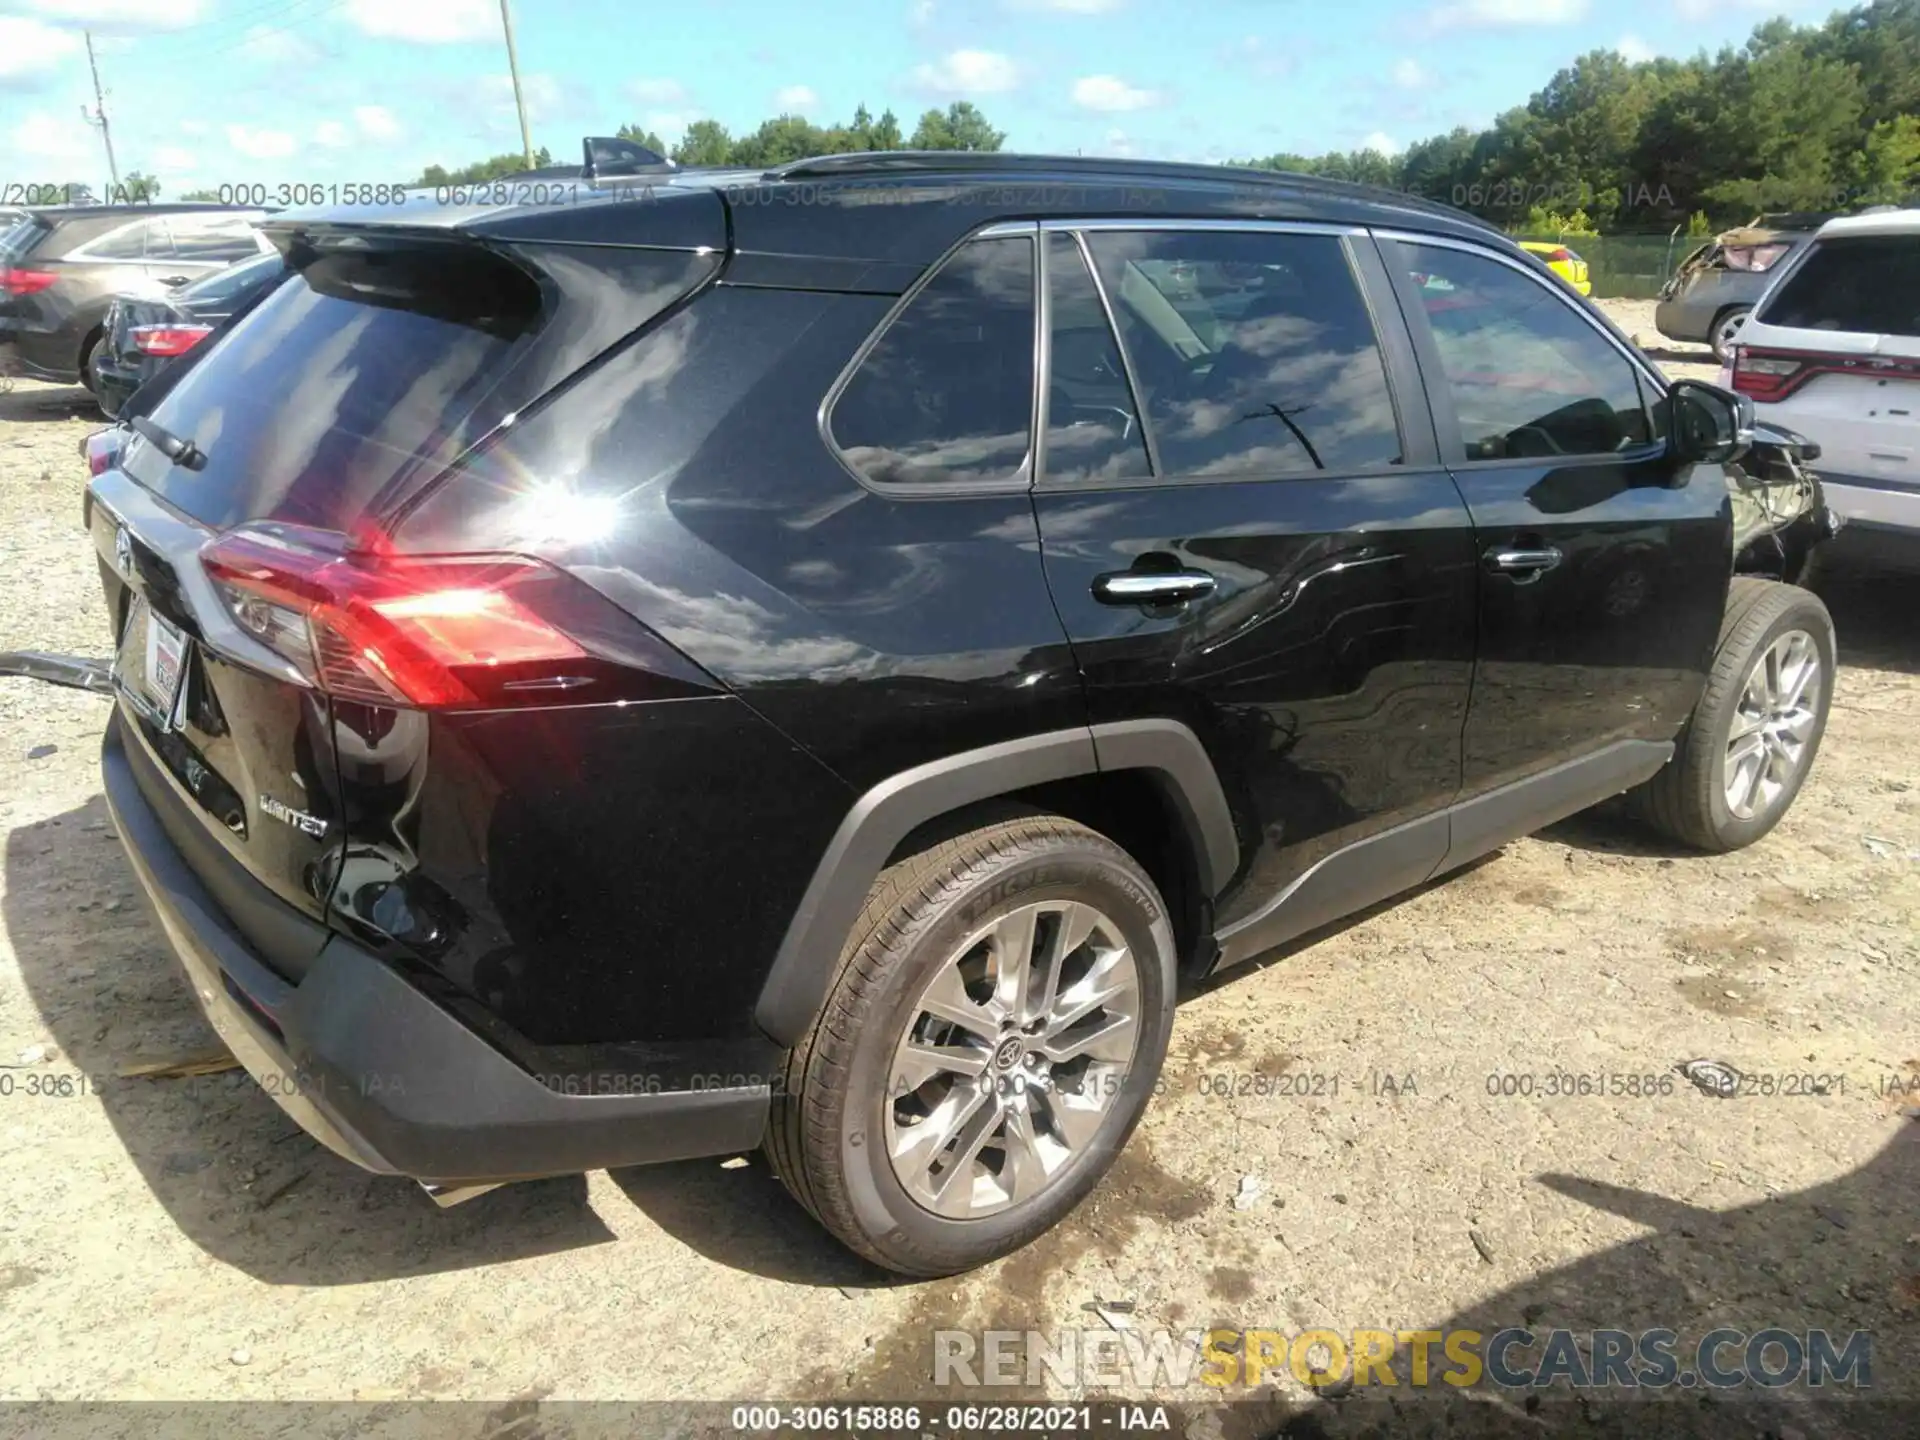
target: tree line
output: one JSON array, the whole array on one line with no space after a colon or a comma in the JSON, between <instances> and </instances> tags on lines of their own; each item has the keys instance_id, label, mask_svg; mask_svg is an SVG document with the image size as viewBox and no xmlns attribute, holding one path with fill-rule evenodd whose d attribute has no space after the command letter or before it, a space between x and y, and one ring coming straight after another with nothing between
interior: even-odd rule
<instances>
[{"instance_id":1,"label":"tree line","mask_svg":"<svg viewBox=\"0 0 1920 1440\"><path fill-rule=\"evenodd\" d=\"M1393 157L1370 151L1316 155L1279 154L1248 162L1260 168L1304 172L1395 188L1525 228L1665 233L1681 223L1705 232L1773 212L1832 212L1920 198L1920 0L1875 0L1806 27L1779 18L1757 26L1746 44L1683 60L1630 61L1613 51L1592 51L1557 73L1543 89L1478 133L1464 127L1420 141Z\"/></svg>"}]
</instances>

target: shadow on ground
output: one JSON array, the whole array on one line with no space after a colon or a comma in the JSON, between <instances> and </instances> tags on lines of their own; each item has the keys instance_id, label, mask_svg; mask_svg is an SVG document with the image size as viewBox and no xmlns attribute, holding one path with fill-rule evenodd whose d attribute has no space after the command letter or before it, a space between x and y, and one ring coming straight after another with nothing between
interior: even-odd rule
<instances>
[{"instance_id":1,"label":"shadow on ground","mask_svg":"<svg viewBox=\"0 0 1920 1440\"><path fill-rule=\"evenodd\" d=\"M1250 1416L1245 1433L1298 1440L1358 1436L1573 1435L1622 1440L1673 1435L1752 1440L1891 1440L1920 1433L1920 1127L1888 1115L1899 1126L1888 1143L1863 1167L1832 1182L1726 1211L1704 1210L1679 1199L1567 1175L1536 1175L1533 1185L1644 1227L1648 1233L1572 1264L1523 1279L1432 1327L1492 1334L1515 1326L1533 1333L1537 1343L1507 1352L1518 1369L1538 1368L1551 1330L1673 1330L1680 1376L1694 1371L1695 1349L1703 1336L1721 1327L1750 1335L1773 1328L1801 1337L1824 1330L1840 1351L1856 1333L1865 1334L1870 1386L1713 1389L1681 1380L1663 1392L1594 1392L1580 1399L1563 1387L1540 1391L1532 1402L1520 1391L1441 1394L1408 1390L1409 1356L1395 1362L1403 1386L1391 1400L1375 1388L1289 1415ZM1765 1124L1762 1106L1792 1102L1750 1098L1715 1103L1748 1108L1747 1123ZM1738 1343L1718 1351L1721 1366L1737 1363L1745 1347ZM1764 1363L1784 1372L1789 1352L1775 1347Z\"/></svg>"},{"instance_id":2,"label":"shadow on ground","mask_svg":"<svg viewBox=\"0 0 1920 1440\"><path fill-rule=\"evenodd\" d=\"M98 1077L98 1102L146 1184L183 1233L208 1254L270 1284L348 1284L496 1264L613 1239L587 1202L585 1179L578 1176L505 1187L444 1213L407 1179L371 1176L313 1143L245 1072L159 1080L117 1078L119 1069L139 1061L206 1054L219 1049L114 837L102 796L73 811L11 833L6 843L4 923L27 989L59 1052L45 1071Z\"/></svg>"},{"instance_id":3,"label":"shadow on ground","mask_svg":"<svg viewBox=\"0 0 1920 1440\"><path fill-rule=\"evenodd\" d=\"M36 386L32 388L0 389L0 421L26 421L39 422L71 418L91 420L103 425L108 423L90 392L77 385L69 387Z\"/></svg>"}]
</instances>

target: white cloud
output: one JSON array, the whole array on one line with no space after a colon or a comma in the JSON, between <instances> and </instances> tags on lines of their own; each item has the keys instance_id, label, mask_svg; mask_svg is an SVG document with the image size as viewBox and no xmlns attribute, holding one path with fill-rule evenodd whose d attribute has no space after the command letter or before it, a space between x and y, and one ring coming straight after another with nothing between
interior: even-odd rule
<instances>
[{"instance_id":1,"label":"white cloud","mask_svg":"<svg viewBox=\"0 0 1920 1440\"><path fill-rule=\"evenodd\" d=\"M546 71L521 75L521 92L530 123L551 117L563 104L565 93L554 75ZM510 128L517 137L518 125L512 76L506 73L481 76L478 83L479 92L487 97L492 118L497 128Z\"/></svg>"},{"instance_id":2,"label":"white cloud","mask_svg":"<svg viewBox=\"0 0 1920 1440\"><path fill-rule=\"evenodd\" d=\"M1120 7L1124 0L1006 0L1009 8L1028 10L1037 9L1076 14L1096 14L1111 11Z\"/></svg>"},{"instance_id":3,"label":"white cloud","mask_svg":"<svg viewBox=\"0 0 1920 1440\"><path fill-rule=\"evenodd\" d=\"M930 23L935 13L935 0L915 0L910 12L911 21L916 25L924 25Z\"/></svg>"},{"instance_id":4,"label":"white cloud","mask_svg":"<svg viewBox=\"0 0 1920 1440\"><path fill-rule=\"evenodd\" d=\"M198 162L197 155L193 152L177 146L162 146L155 153L155 163L159 170L169 172L191 171L197 168Z\"/></svg>"},{"instance_id":5,"label":"white cloud","mask_svg":"<svg viewBox=\"0 0 1920 1440\"><path fill-rule=\"evenodd\" d=\"M101 152L90 126L76 114L72 120L57 119L47 112L37 111L31 113L9 133L9 148L16 154L37 160L64 163L82 162L100 157Z\"/></svg>"},{"instance_id":6,"label":"white cloud","mask_svg":"<svg viewBox=\"0 0 1920 1440\"><path fill-rule=\"evenodd\" d=\"M297 147L295 137L287 131L268 129L254 129L238 124L231 124L226 127L226 135L233 149L252 159L280 159L291 155Z\"/></svg>"},{"instance_id":7,"label":"white cloud","mask_svg":"<svg viewBox=\"0 0 1920 1440\"><path fill-rule=\"evenodd\" d=\"M361 135L370 141L385 142L397 139L401 133L401 127L390 111L385 106L371 105L354 107L353 114L355 123Z\"/></svg>"},{"instance_id":8,"label":"white cloud","mask_svg":"<svg viewBox=\"0 0 1920 1440\"><path fill-rule=\"evenodd\" d=\"M210 128L206 122L195 119L188 119L180 121L179 128L182 133L190 136L199 137L204 136L210 133Z\"/></svg>"},{"instance_id":9,"label":"white cloud","mask_svg":"<svg viewBox=\"0 0 1920 1440\"><path fill-rule=\"evenodd\" d=\"M28 0L25 8L48 18L99 29L145 31L176 29L201 20L207 7L204 0Z\"/></svg>"},{"instance_id":10,"label":"white cloud","mask_svg":"<svg viewBox=\"0 0 1920 1440\"><path fill-rule=\"evenodd\" d=\"M1017 68L1007 56L996 52L971 49L954 50L936 62L919 65L914 72L914 81L923 90L944 96L959 97L1005 92L1015 88L1018 82Z\"/></svg>"},{"instance_id":11,"label":"white cloud","mask_svg":"<svg viewBox=\"0 0 1920 1440\"><path fill-rule=\"evenodd\" d=\"M1657 52L1652 46L1635 34L1629 33L1622 36L1614 48L1624 59L1632 63L1642 63L1656 58Z\"/></svg>"},{"instance_id":12,"label":"white cloud","mask_svg":"<svg viewBox=\"0 0 1920 1440\"><path fill-rule=\"evenodd\" d=\"M1248 34L1225 48L1224 58L1232 63L1244 66L1263 76L1276 77L1288 74L1295 68L1296 58L1293 53L1277 49L1261 36Z\"/></svg>"},{"instance_id":13,"label":"white cloud","mask_svg":"<svg viewBox=\"0 0 1920 1440\"><path fill-rule=\"evenodd\" d=\"M0 88L16 81L36 81L80 49L80 39L72 34L27 17L0 14Z\"/></svg>"},{"instance_id":14,"label":"white cloud","mask_svg":"<svg viewBox=\"0 0 1920 1440\"><path fill-rule=\"evenodd\" d=\"M1396 62L1391 71L1392 81L1397 87L1408 90L1419 90L1431 84L1433 78L1418 62L1411 58L1403 58Z\"/></svg>"},{"instance_id":15,"label":"white cloud","mask_svg":"<svg viewBox=\"0 0 1920 1440\"><path fill-rule=\"evenodd\" d=\"M314 134L315 143L330 148L343 148L352 142L352 133L348 126L339 121L331 120L319 123Z\"/></svg>"},{"instance_id":16,"label":"white cloud","mask_svg":"<svg viewBox=\"0 0 1920 1440\"><path fill-rule=\"evenodd\" d=\"M783 113L807 113L819 106L819 98L813 89L805 85L792 85L780 89L775 96L775 107Z\"/></svg>"},{"instance_id":17,"label":"white cloud","mask_svg":"<svg viewBox=\"0 0 1920 1440\"><path fill-rule=\"evenodd\" d=\"M502 37L501 15L493 0L346 0L346 19L369 36L421 43L456 43L483 40L499 41Z\"/></svg>"},{"instance_id":18,"label":"white cloud","mask_svg":"<svg viewBox=\"0 0 1920 1440\"><path fill-rule=\"evenodd\" d=\"M645 128L654 132L670 147L681 138L692 123L705 117L704 113L696 109L676 111L651 111L642 118Z\"/></svg>"},{"instance_id":19,"label":"white cloud","mask_svg":"<svg viewBox=\"0 0 1920 1440\"><path fill-rule=\"evenodd\" d=\"M1160 97L1154 92L1132 86L1112 75L1096 75L1080 78L1072 87L1072 97L1076 104L1089 109L1112 112L1132 111L1149 107L1157 103Z\"/></svg>"},{"instance_id":20,"label":"white cloud","mask_svg":"<svg viewBox=\"0 0 1920 1440\"><path fill-rule=\"evenodd\" d=\"M1365 138L1361 143L1361 149L1373 151L1384 156L1391 156L1398 153L1402 147L1386 134L1376 131Z\"/></svg>"},{"instance_id":21,"label":"white cloud","mask_svg":"<svg viewBox=\"0 0 1920 1440\"><path fill-rule=\"evenodd\" d=\"M1576 22L1586 16L1590 0L1459 0L1435 9L1428 15L1428 24L1435 29L1462 29L1562 25Z\"/></svg>"},{"instance_id":22,"label":"white cloud","mask_svg":"<svg viewBox=\"0 0 1920 1440\"><path fill-rule=\"evenodd\" d=\"M263 67L311 64L321 56L318 48L299 34L265 25L255 25L235 50L236 58L243 63Z\"/></svg>"},{"instance_id":23,"label":"white cloud","mask_svg":"<svg viewBox=\"0 0 1920 1440\"><path fill-rule=\"evenodd\" d=\"M625 88L628 96L641 105L676 106L683 104L688 99L688 92L680 82L667 78L643 78L629 81Z\"/></svg>"}]
</instances>

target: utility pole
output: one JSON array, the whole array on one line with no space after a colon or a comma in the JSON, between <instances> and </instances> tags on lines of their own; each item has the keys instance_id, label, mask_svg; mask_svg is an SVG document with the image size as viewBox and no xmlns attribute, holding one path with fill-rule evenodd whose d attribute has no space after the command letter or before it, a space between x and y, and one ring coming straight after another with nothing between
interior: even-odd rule
<instances>
[{"instance_id":1,"label":"utility pole","mask_svg":"<svg viewBox=\"0 0 1920 1440\"><path fill-rule=\"evenodd\" d=\"M113 203L120 189L120 184L111 140L109 124L92 43L90 29L84 32L89 63L96 99L96 106L93 114L88 114L83 104L83 115L100 130L105 148L113 192L109 195L109 203Z\"/></svg>"},{"instance_id":2,"label":"utility pole","mask_svg":"<svg viewBox=\"0 0 1920 1440\"><path fill-rule=\"evenodd\" d=\"M535 169L525 104L521 88L510 8L510 0L499 0L511 77L522 140L524 158L527 169Z\"/></svg>"}]
</instances>

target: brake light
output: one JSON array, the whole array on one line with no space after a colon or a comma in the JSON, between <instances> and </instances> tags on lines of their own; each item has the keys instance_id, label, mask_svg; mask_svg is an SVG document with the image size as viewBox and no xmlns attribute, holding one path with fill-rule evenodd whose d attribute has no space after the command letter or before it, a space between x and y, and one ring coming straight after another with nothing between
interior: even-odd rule
<instances>
[{"instance_id":1,"label":"brake light","mask_svg":"<svg viewBox=\"0 0 1920 1440\"><path fill-rule=\"evenodd\" d=\"M201 562L241 628L289 660L319 689L335 698L385 706L468 708L660 697L663 682L679 682L673 693L710 688L710 678L590 587L539 560L517 555L422 557L395 554L378 536L348 536L298 526L262 524L225 532L201 549Z\"/></svg>"},{"instance_id":2,"label":"brake light","mask_svg":"<svg viewBox=\"0 0 1920 1440\"><path fill-rule=\"evenodd\" d=\"M1756 353L1744 347L1737 347L1732 370L1732 387L1735 391L1760 399L1775 399L1789 388L1791 380L1802 368L1802 361L1791 357Z\"/></svg>"},{"instance_id":3,"label":"brake light","mask_svg":"<svg viewBox=\"0 0 1920 1440\"><path fill-rule=\"evenodd\" d=\"M9 267L0 270L0 289L15 297L39 293L54 284L58 277L55 273Z\"/></svg>"},{"instance_id":4,"label":"brake light","mask_svg":"<svg viewBox=\"0 0 1920 1440\"><path fill-rule=\"evenodd\" d=\"M1574 253L1564 247L1560 247L1548 253L1546 257L1550 263L1563 262L1571 262L1579 258Z\"/></svg>"},{"instance_id":5,"label":"brake light","mask_svg":"<svg viewBox=\"0 0 1920 1440\"><path fill-rule=\"evenodd\" d=\"M1723 248L1722 257L1724 265L1730 269L1752 272L1764 272L1790 251L1791 246L1786 244L1763 244L1750 246L1728 246Z\"/></svg>"},{"instance_id":6,"label":"brake light","mask_svg":"<svg viewBox=\"0 0 1920 1440\"><path fill-rule=\"evenodd\" d=\"M1920 358L1866 354L1837 354L1736 347L1730 387L1760 400L1779 401L1800 389L1821 374L1848 375L1883 381L1920 382Z\"/></svg>"},{"instance_id":7,"label":"brake light","mask_svg":"<svg viewBox=\"0 0 1920 1440\"><path fill-rule=\"evenodd\" d=\"M212 326L197 324L178 325L149 325L132 327L128 333L135 347L144 354L157 357L172 357L181 355L195 346L211 332Z\"/></svg>"},{"instance_id":8,"label":"brake light","mask_svg":"<svg viewBox=\"0 0 1920 1440\"><path fill-rule=\"evenodd\" d=\"M87 461L90 478L99 476L115 464L126 442L127 432L120 427L110 427L92 432L83 438L80 445L80 451Z\"/></svg>"}]
</instances>

